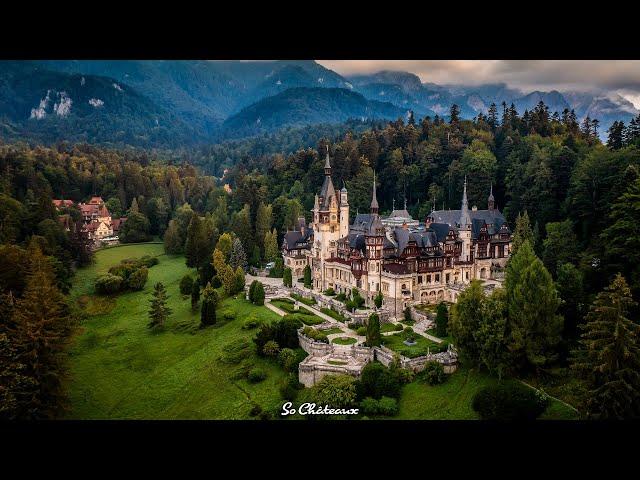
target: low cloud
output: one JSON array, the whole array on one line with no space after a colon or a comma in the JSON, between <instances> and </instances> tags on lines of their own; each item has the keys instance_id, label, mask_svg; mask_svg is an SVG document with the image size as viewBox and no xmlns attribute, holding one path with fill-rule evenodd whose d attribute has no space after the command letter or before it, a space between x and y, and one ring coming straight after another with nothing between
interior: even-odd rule
<instances>
[{"instance_id":1,"label":"low cloud","mask_svg":"<svg viewBox=\"0 0 640 480\"><path fill-rule=\"evenodd\" d=\"M442 84L472 85L491 83L506 83L508 86L526 91L537 90L617 91L634 103L640 102L640 61L610 60L423 60L319 60L318 63L343 75L348 75L372 73L382 70L408 71L420 77L421 81Z\"/></svg>"}]
</instances>

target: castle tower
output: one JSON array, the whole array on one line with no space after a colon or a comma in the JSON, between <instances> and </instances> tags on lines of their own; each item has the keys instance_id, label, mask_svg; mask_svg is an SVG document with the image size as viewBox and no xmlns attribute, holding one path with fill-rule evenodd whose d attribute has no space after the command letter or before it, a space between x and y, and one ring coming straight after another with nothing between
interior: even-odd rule
<instances>
[{"instance_id":1,"label":"castle tower","mask_svg":"<svg viewBox=\"0 0 640 480\"><path fill-rule=\"evenodd\" d=\"M381 281L383 258L382 252L385 235L385 229L380 218L376 192L375 171L374 176L372 194L372 199L370 207L371 218L368 229L365 234L365 239L367 263L367 276L363 285L368 303L377 293L381 287Z\"/></svg>"},{"instance_id":2,"label":"castle tower","mask_svg":"<svg viewBox=\"0 0 640 480\"><path fill-rule=\"evenodd\" d=\"M460 257L460 261L467 262L472 261L471 244L471 219L468 206L467 191L467 181L465 176L460 220L459 235L462 241L462 249ZM465 275L461 276L464 282L466 280Z\"/></svg>"},{"instance_id":3,"label":"castle tower","mask_svg":"<svg viewBox=\"0 0 640 480\"><path fill-rule=\"evenodd\" d=\"M489 211L493 211L495 208L495 200L492 191L492 185L491 183L490 194L488 198L488 209Z\"/></svg>"},{"instance_id":4,"label":"castle tower","mask_svg":"<svg viewBox=\"0 0 640 480\"><path fill-rule=\"evenodd\" d=\"M346 237L349 232L349 214L348 193L343 181L343 187L340 191L340 199L339 208L340 206L339 224L340 238Z\"/></svg>"},{"instance_id":5,"label":"castle tower","mask_svg":"<svg viewBox=\"0 0 640 480\"><path fill-rule=\"evenodd\" d=\"M312 273L313 279L313 285L316 290L326 290L324 264L326 259L337 256L337 242L341 236L341 216L346 214L348 230L348 202L345 211L339 203L343 195L346 201L346 191L340 192L341 198L337 197L331 176L332 170L330 162L328 145L324 168L325 177L320 194L315 197L313 212L313 219L314 243L312 249L313 265Z\"/></svg>"}]
</instances>

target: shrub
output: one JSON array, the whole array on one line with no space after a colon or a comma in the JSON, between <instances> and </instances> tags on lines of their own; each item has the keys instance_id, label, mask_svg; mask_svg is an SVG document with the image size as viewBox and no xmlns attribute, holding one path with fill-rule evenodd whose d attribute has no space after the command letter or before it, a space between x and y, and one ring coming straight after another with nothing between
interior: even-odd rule
<instances>
[{"instance_id":1,"label":"shrub","mask_svg":"<svg viewBox=\"0 0 640 480\"><path fill-rule=\"evenodd\" d=\"M232 310L226 309L222 311L221 314L224 320L229 321L234 320L236 317L236 313Z\"/></svg>"},{"instance_id":2,"label":"shrub","mask_svg":"<svg viewBox=\"0 0 640 480\"><path fill-rule=\"evenodd\" d=\"M270 340L264 345L263 349L263 353L267 356L272 357L277 357L280 351L280 348L277 342Z\"/></svg>"},{"instance_id":3,"label":"shrub","mask_svg":"<svg viewBox=\"0 0 640 480\"><path fill-rule=\"evenodd\" d=\"M255 367L257 368L252 368L249 372L247 378L249 382L254 383L258 383L263 381L267 378L267 374L263 369L259 368Z\"/></svg>"},{"instance_id":4,"label":"shrub","mask_svg":"<svg viewBox=\"0 0 640 480\"><path fill-rule=\"evenodd\" d=\"M292 287L292 282L293 284L292 277L292 272L291 268L288 267L284 269L283 274L283 285L286 287Z\"/></svg>"},{"instance_id":5,"label":"shrub","mask_svg":"<svg viewBox=\"0 0 640 480\"><path fill-rule=\"evenodd\" d=\"M336 300L343 302L346 300L346 295L344 293L340 293L335 296Z\"/></svg>"},{"instance_id":6,"label":"shrub","mask_svg":"<svg viewBox=\"0 0 640 480\"><path fill-rule=\"evenodd\" d=\"M394 329L394 330L399 331L403 331L404 329L403 325L402 325L398 323L399 324L395 324Z\"/></svg>"},{"instance_id":7,"label":"shrub","mask_svg":"<svg viewBox=\"0 0 640 480\"><path fill-rule=\"evenodd\" d=\"M406 307L404 310L404 321L408 323L410 323L413 321L410 307Z\"/></svg>"},{"instance_id":8,"label":"shrub","mask_svg":"<svg viewBox=\"0 0 640 480\"><path fill-rule=\"evenodd\" d=\"M112 294L117 293L121 290L123 283L123 278L120 276L107 273L97 278L95 285L95 289L98 294Z\"/></svg>"},{"instance_id":9,"label":"shrub","mask_svg":"<svg viewBox=\"0 0 640 480\"><path fill-rule=\"evenodd\" d=\"M276 341L281 348L297 348L299 345L297 330L303 325L301 321L288 315L281 319L268 324L262 324L259 330L253 340L260 355L263 355L263 348L266 343L271 340Z\"/></svg>"},{"instance_id":10,"label":"shrub","mask_svg":"<svg viewBox=\"0 0 640 480\"><path fill-rule=\"evenodd\" d=\"M401 384L396 374L379 362L370 362L363 368L361 378L357 385L358 397L361 398L370 397L378 399L384 396L397 398L400 394Z\"/></svg>"},{"instance_id":11,"label":"shrub","mask_svg":"<svg viewBox=\"0 0 640 480\"><path fill-rule=\"evenodd\" d=\"M422 373L423 379L430 385L437 385L443 383L446 379L446 375L443 367L441 363L435 361L431 361L426 363L425 368Z\"/></svg>"},{"instance_id":12,"label":"shrub","mask_svg":"<svg viewBox=\"0 0 640 480\"><path fill-rule=\"evenodd\" d=\"M295 400L298 394L299 390L305 387L298 380L297 374L293 373L289 373L286 378L282 380L279 386L279 390L281 397L285 400L291 401Z\"/></svg>"},{"instance_id":13,"label":"shrub","mask_svg":"<svg viewBox=\"0 0 640 480\"><path fill-rule=\"evenodd\" d=\"M362 326L361 326L356 329L356 333L359 335L366 335L366 327Z\"/></svg>"},{"instance_id":14,"label":"shrub","mask_svg":"<svg viewBox=\"0 0 640 480\"><path fill-rule=\"evenodd\" d=\"M334 296L336 295L334 289L332 288L328 288L328 289L324 291L324 294L328 296Z\"/></svg>"},{"instance_id":15,"label":"shrub","mask_svg":"<svg viewBox=\"0 0 640 480\"><path fill-rule=\"evenodd\" d=\"M257 416L263 412L262 408L260 405L256 404L251 409L249 413L249 416L253 417Z\"/></svg>"},{"instance_id":16,"label":"shrub","mask_svg":"<svg viewBox=\"0 0 640 480\"><path fill-rule=\"evenodd\" d=\"M220 358L223 363L232 364L239 364L243 360L249 358L253 352L249 341L245 339L238 339L223 346L222 350L222 354Z\"/></svg>"},{"instance_id":17,"label":"shrub","mask_svg":"<svg viewBox=\"0 0 640 480\"><path fill-rule=\"evenodd\" d=\"M508 382L485 387L476 393L472 402L473 409L485 420L516 421L523 421L534 420L545 411L549 403L549 397L518 382Z\"/></svg>"},{"instance_id":18,"label":"shrub","mask_svg":"<svg viewBox=\"0 0 640 480\"><path fill-rule=\"evenodd\" d=\"M294 372L294 364L297 370L297 362L298 356L294 350L289 348L285 348L279 351L278 358L279 362L285 371L290 372Z\"/></svg>"},{"instance_id":19,"label":"shrub","mask_svg":"<svg viewBox=\"0 0 640 480\"><path fill-rule=\"evenodd\" d=\"M378 415L378 400L371 397L365 397L360 403L360 408L362 412L367 415Z\"/></svg>"},{"instance_id":20,"label":"shrub","mask_svg":"<svg viewBox=\"0 0 640 480\"><path fill-rule=\"evenodd\" d=\"M382 292L378 292L378 293L374 299L374 303L377 308L381 308L383 303L383 297Z\"/></svg>"},{"instance_id":21,"label":"shrub","mask_svg":"<svg viewBox=\"0 0 640 480\"><path fill-rule=\"evenodd\" d=\"M211 281L211 286L215 289L220 288L222 284L222 283L218 275L214 275Z\"/></svg>"},{"instance_id":22,"label":"shrub","mask_svg":"<svg viewBox=\"0 0 640 480\"><path fill-rule=\"evenodd\" d=\"M327 335L323 332L319 330L313 328L309 326L307 326L303 329L302 333L306 336L316 341L324 343L329 343Z\"/></svg>"},{"instance_id":23,"label":"shrub","mask_svg":"<svg viewBox=\"0 0 640 480\"><path fill-rule=\"evenodd\" d=\"M148 269L146 266L142 266L130 274L126 282L127 286L130 290L137 291L142 290L147 282L148 276Z\"/></svg>"},{"instance_id":24,"label":"shrub","mask_svg":"<svg viewBox=\"0 0 640 480\"><path fill-rule=\"evenodd\" d=\"M252 315L245 320L243 324L242 329L247 330L256 328L261 325L262 322Z\"/></svg>"},{"instance_id":25,"label":"shrub","mask_svg":"<svg viewBox=\"0 0 640 480\"><path fill-rule=\"evenodd\" d=\"M254 289L253 301L252 302L256 305L261 306L259 305L264 305L265 293L262 283L258 282Z\"/></svg>"},{"instance_id":26,"label":"shrub","mask_svg":"<svg viewBox=\"0 0 640 480\"><path fill-rule=\"evenodd\" d=\"M378 414L386 416L393 416L397 414L399 409L397 399L383 396L378 402Z\"/></svg>"},{"instance_id":27,"label":"shrub","mask_svg":"<svg viewBox=\"0 0 640 480\"><path fill-rule=\"evenodd\" d=\"M182 278L179 285L179 289L181 294L184 295L188 295L191 293L193 284L193 280L191 276L187 274L182 277Z\"/></svg>"},{"instance_id":28,"label":"shrub","mask_svg":"<svg viewBox=\"0 0 640 480\"><path fill-rule=\"evenodd\" d=\"M148 255L145 255L140 258L140 262L148 268L150 268L158 264L159 263L159 259L157 257Z\"/></svg>"},{"instance_id":29,"label":"shrub","mask_svg":"<svg viewBox=\"0 0 640 480\"><path fill-rule=\"evenodd\" d=\"M258 282L259 281L255 280L250 284L248 295L248 298L251 303L253 303L254 302L255 288Z\"/></svg>"}]
</instances>

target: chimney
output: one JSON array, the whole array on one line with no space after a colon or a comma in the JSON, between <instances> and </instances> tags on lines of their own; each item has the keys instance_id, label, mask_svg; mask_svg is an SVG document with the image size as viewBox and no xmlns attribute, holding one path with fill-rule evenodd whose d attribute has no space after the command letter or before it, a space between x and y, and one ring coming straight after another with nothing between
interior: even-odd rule
<instances>
[{"instance_id":1,"label":"chimney","mask_svg":"<svg viewBox=\"0 0 640 480\"><path fill-rule=\"evenodd\" d=\"M472 211L477 211L477 207L475 204L472 208Z\"/></svg>"}]
</instances>

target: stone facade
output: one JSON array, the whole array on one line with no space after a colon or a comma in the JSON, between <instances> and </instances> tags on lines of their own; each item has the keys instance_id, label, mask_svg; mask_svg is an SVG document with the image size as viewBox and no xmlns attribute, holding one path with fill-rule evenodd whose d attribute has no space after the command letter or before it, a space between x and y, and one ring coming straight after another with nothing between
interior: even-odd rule
<instances>
[{"instance_id":1,"label":"stone facade","mask_svg":"<svg viewBox=\"0 0 640 480\"><path fill-rule=\"evenodd\" d=\"M490 281L499 279L509 257L512 235L501 212L496 208L492 190L488 198L488 208L482 211L468 205L465 179L461 210L432 210L424 223L416 227L406 209L394 212L390 218L383 219L379 214L374 175L370 213L356 215L354 222L349 226L348 191L344 187L337 193L333 186L328 153L325 164L325 178L320 194L315 197L311 226L300 224L297 231L286 233L283 245L284 264L292 268L295 277L300 277L306 265L311 266L313 290L320 292L331 288L337 293L349 294L356 287L368 306L372 306L377 293L382 292L384 308L397 319L406 307L416 303L436 303L443 300L455 302L462 288L475 279Z\"/></svg>"}]
</instances>

